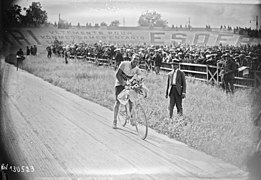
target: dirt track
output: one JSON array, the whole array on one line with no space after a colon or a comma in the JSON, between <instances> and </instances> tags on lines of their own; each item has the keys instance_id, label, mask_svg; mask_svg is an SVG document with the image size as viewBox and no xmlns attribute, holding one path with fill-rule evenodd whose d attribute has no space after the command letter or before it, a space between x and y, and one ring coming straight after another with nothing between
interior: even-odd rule
<instances>
[{"instance_id":1,"label":"dirt track","mask_svg":"<svg viewBox=\"0 0 261 180\"><path fill-rule=\"evenodd\" d=\"M5 141L8 148L8 152L15 160L18 166L26 166L34 168L34 172L26 173L22 174L28 179L144 179L168 179L172 180L199 179L247 179L247 173L242 171L235 167L222 161L190 148L184 144L168 138L153 131L149 130L148 138L144 141L139 138L133 128L129 126L115 130L111 128L112 124L113 112L101 106L81 98L62 89L54 86L24 71L16 71L14 66L3 64L4 73L2 90L3 110L3 129Z\"/></svg>"}]
</instances>

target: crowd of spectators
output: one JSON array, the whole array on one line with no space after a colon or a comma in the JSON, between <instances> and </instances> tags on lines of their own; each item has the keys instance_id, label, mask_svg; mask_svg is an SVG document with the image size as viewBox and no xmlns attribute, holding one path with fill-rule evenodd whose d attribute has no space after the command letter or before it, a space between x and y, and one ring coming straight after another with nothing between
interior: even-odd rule
<instances>
[{"instance_id":1,"label":"crowd of spectators","mask_svg":"<svg viewBox=\"0 0 261 180\"><path fill-rule=\"evenodd\" d=\"M29 55L35 55L33 56L37 55L37 46L36 45L29 47L28 45L26 48L26 53L27 57Z\"/></svg>"},{"instance_id":2,"label":"crowd of spectators","mask_svg":"<svg viewBox=\"0 0 261 180\"><path fill-rule=\"evenodd\" d=\"M261 28L257 29L248 28L246 27L244 28L237 26L233 28L231 26L221 25L220 28L220 30L229 31L233 32L233 33L242 35L246 35L250 37L256 37L254 38L261 37Z\"/></svg>"},{"instance_id":3,"label":"crowd of spectators","mask_svg":"<svg viewBox=\"0 0 261 180\"><path fill-rule=\"evenodd\" d=\"M189 45L167 46L141 45L124 45L120 46L99 41L99 42L92 44L88 44L82 43L63 46L56 46L52 45L51 48L54 54L57 54L58 56L62 56L66 53L71 57L83 58L88 57L93 57L101 59L107 59L111 60L115 58L116 52L120 52L122 54L123 60L130 60L133 53L139 54L141 64L145 64L149 67L155 64L155 58L157 54L160 54L160 63L171 63L175 59L181 62L203 64L212 65L216 66L220 60L221 61L224 56L228 56L232 59L237 63L239 67L243 66L247 66L252 70L257 70L261 71L261 45L252 45L232 46L228 45L210 46L212 47L205 46Z\"/></svg>"}]
</instances>

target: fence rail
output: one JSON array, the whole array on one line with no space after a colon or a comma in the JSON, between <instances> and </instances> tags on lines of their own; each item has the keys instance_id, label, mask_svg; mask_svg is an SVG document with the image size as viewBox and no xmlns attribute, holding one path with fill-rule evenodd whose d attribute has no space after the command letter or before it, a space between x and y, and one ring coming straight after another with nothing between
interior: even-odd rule
<instances>
[{"instance_id":1,"label":"fence rail","mask_svg":"<svg viewBox=\"0 0 261 180\"><path fill-rule=\"evenodd\" d=\"M219 86L221 83L220 70L218 66L208 65L199 64L187 63L179 63L179 68L188 76L194 79L206 82L211 84L215 84ZM256 88L260 86L261 84L261 71L250 71L250 77L246 78L242 76L242 73L237 73L235 79L235 87L244 88ZM104 65L115 66L115 60L107 59L99 59L91 57L86 57L87 60L98 65ZM166 63L162 63L162 66L159 68L164 71L170 71L172 70L171 65L172 64ZM140 67L144 69L144 66Z\"/></svg>"}]
</instances>

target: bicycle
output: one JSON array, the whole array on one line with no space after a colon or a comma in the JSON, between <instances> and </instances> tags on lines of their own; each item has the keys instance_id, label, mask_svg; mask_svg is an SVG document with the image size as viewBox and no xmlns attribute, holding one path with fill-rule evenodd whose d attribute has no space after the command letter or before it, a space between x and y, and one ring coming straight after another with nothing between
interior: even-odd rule
<instances>
[{"instance_id":1,"label":"bicycle","mask_svg":"<svg viewBox=\"0 0 261 180\"><path fill-rule=\"evenodd\" d=\"M126 124L130 124L135 127L137 132L139 136L142 140L145 140L148 134L148 124L146 114L140 102L142 98L146 97L146 92L140 89L136 86L132 86L131 84L127 84L125 89L119 94L118 98L120 102L120 105L117 119L124 128ZM132 107L130 107L130 102L132 102Z\"/></svg>"},{"instance_id":2,"label":"bicycle","mask_svg":"<svg viewBox=\"0 0 261 180\"><path fill-rule=\"evenodd\" d=\"M255 151L255 153L257 153L261 155L261 111L260 111L257 116L254 120L255 125L259 126L259 132L260 130L259 134L259 138Z\"/></svg>"}]
</instances>

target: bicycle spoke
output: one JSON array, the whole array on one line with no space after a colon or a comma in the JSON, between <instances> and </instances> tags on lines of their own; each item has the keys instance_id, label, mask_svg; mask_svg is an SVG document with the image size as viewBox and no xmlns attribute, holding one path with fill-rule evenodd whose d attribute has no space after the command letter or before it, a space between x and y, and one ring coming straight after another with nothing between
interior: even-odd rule
<instances>
[{"instance_id":1,"label":"bicycle spoke","mask_svg":"<svg viewBox=\"0 0 261 180\"><path fill-rule=\"evenodd\" d=\"M257 145L256 149L256 153L260 153L261 155L261 139L260 139Z\"/></svg>"},{"instance_id":2,"label":"bicycle spoke","mask_svg":"<svg viewBox=\"0 0 261 180\"><path fill-rule=\"evenodd\" d=\"M136 129L138 133L138 134L141 138L142 139L144 140L147 136L148 132L148 127L147 120L145 112L140 104L136 105Z\"/></svg>"}]
</instances>

